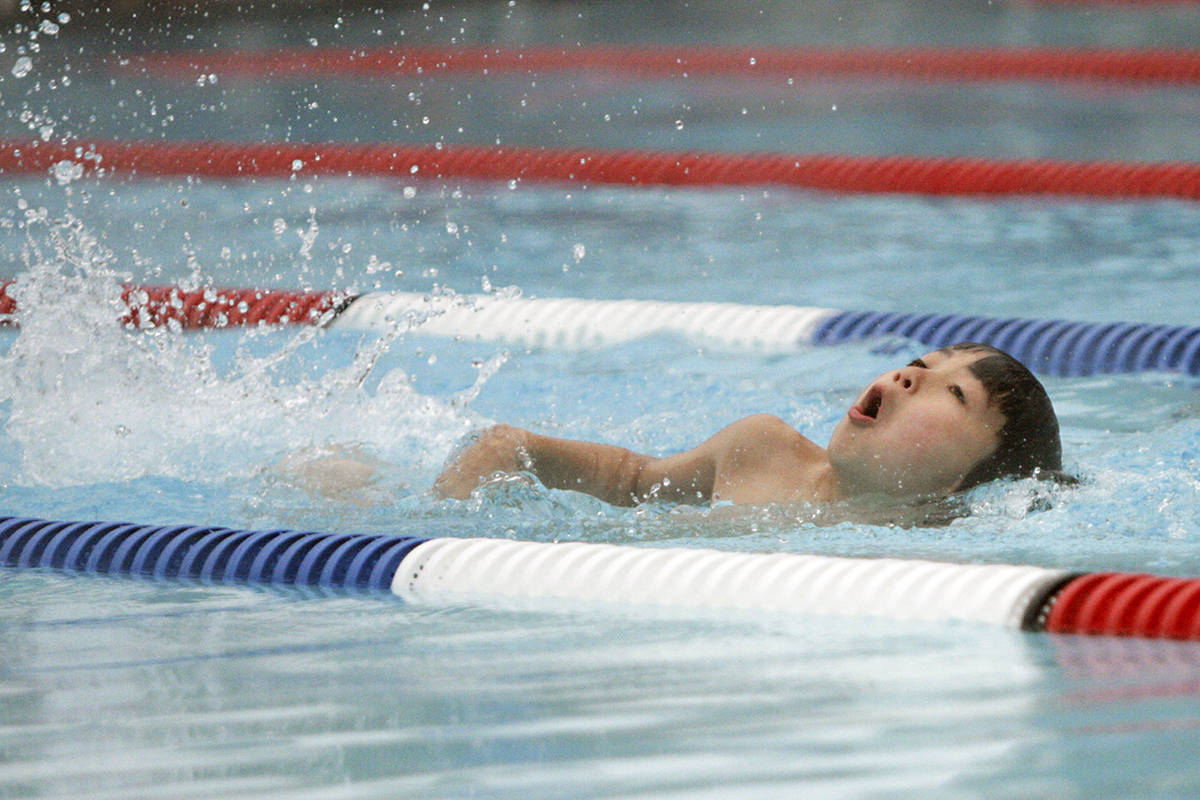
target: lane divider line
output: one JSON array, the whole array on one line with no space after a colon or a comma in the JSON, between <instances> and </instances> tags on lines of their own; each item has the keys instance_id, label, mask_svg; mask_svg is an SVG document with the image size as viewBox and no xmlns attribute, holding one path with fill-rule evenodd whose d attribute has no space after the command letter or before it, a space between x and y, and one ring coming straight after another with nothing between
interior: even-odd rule
<instances>
[{"instance_id":1,"label":"lane divider line","mask_svg":"<svg viewBox=\"0 0 1200 800\"><path fill-rule=\"evenodd\" d=\"M695 548L659 548L577 542L550 543L488 538L432 538L284 530L243 530L211 526L157 526L107 522L70 522L0 516L0 567L46 569L209 583L312 587L340 591L389 592L409 602L428 604L522 600L554 605L589 603L689 609L736 609L792 614L980 623L1038 632L1200 640L1200 579L1109 572L1080 574L1033 566L994 564L956 564L892 558L852 558L784 553L744 553Z\"/></svg>"},{"instance_id":2,"label":"lane divider line","mask_svg":"<svg viewBox=\"0 0 1200 800\"><path fill-rule=\"evenodd\" d=\"M201 141L74 141L0 140L0 174L92 176L132 178L167 176L243 179L321 176L396 178L406 181L496 181L594 185L699 187L778 186L817 191L955 196L1043 196L1117 199L1171 198L1200 201L1200 164L1185 162L1014 160L956 157L878 156L818 154L736 153L534 148L498 146L317 143L240 143Z\"/></svg>"},{"instance_id":3,"label":"lane divider line","mask_svg":"<svg viewBox=\"0 0 1200 800\"><path fill-rule=\"evenodd\" d=\"M170 325L184 330L252 325L301 324L380 332L402 332L557 349L583 349L613 345L653 335L676 335L696 344L721 349L787 353L811 348L893 337L910 340L932 349L963 341L976 341L1004 349L1040 375L1078 376L1154 371L1200 376L1200 327L1122 322L1089 322L926 313L850 311L802 306L761 306L726 303L502 297L494 295L430 295L400 292L374 292L361 295L328 291L309 291L125 286L121 295L127 309L119 321L132 329ZM18 286L0 282L0 325L19 325Z\"/></svg>"}]
</instances>

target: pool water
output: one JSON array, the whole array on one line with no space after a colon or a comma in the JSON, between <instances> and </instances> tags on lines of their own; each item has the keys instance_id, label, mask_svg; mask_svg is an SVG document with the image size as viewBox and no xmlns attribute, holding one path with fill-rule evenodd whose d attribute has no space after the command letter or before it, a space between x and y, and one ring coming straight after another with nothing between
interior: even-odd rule
<instances>
[{"instance_id":1,"label":"pool water","mask_svg":"<svg viewBox=\"0 0 1200 800\"><path fill-rule=\"evenodd\" d=\"M1025 483L986 485L971 495L972 514L942 528L825 521L810 508L610 507L584 496L511 482L459 503L431 496L432 479L465 434L495 420L661 454L689 447L746 413L774 412L821 444L866 382L922 350L896 339L781 354L722 351L668 336L577 352L328 329L130 333L111 324L120 282L469 293L521 291L525 296L694 300L1183 324L1193 322L1200 283L1200 208L1194 204L828 195L759 187L713 191L300 178L284 181L5 179L0 202L0 256L22 304L22 329L0 331L0 514L435 536L475 536L1003 563L1200 576L1200 395L1195 378L1158 374L1045 379L1062 422L1066 465L1084 484L1051 492ZM1165 797L1195 793L1200 648L1193 644L1029 635L985 627L583 606L405 605L387 598L8 571L0 584L0 797L366 797ZM508 7L441 5L283 19L159 22L147 29L68 24L35 55L36 73L0 84L5 135L32 135L23 109L64 133L151 138L510 141L530 144L1099 158L1195 160L1197 90L822 82L795 92L744 81L664 82L573 75L385 85L382 99L347 81L221 81L203 85L105 72L101 58L146 47L478 41L1191 46L1198 26L1183 6L1001 6L943 21L942 4L747 4L742 15L719 3L661 8L521 4ZM374 486L343 498L313 495L277 465L290 456L333 446L352 448L382 464ZM613 20L636 11L647 18L633 33ZM10 32L8 56L31 44L27 32Z\"/></svg>"}]
</instances>

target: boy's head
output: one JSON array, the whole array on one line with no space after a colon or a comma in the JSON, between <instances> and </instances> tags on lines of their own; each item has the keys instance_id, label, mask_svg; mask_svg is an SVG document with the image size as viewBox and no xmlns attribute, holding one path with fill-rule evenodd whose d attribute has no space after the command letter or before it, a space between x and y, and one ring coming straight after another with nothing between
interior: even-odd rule
<instances>
[{"instance_id":1,"label":"boy's head","mask_svg":"<svg viewBox=\"0 0 1200 800\"><path fill-rule=\"evenodd\" d=\"M999 444L991 455L978 463L964 478L958 489L965 490L994 479L1009 477L1019 478L1060 473L1062 468L1059 426L1052 404L1042 384L1026 367L1010 355L991 346L968 342L950 346L950 352L980 353L982 357L973 363L970 369L988 391L993 403L1005 417L1005 422L999 433Z\"/></svg>"},{"instance_id":2,"label":"boy's head","mask_svg":"<svg viewBox=\"0 0 1200 800\"><path fill-rule=\"evenodd\" d=\"M962 343L935 351L877 379L863 393L834 430L828 453L847 494L878 492L913 495L961 491L995 478L1025 476L1061 470L1061 451L1056 416L1042 385L1025 367L1010 356L988 345Z\"/></svg>"}]
</instances>

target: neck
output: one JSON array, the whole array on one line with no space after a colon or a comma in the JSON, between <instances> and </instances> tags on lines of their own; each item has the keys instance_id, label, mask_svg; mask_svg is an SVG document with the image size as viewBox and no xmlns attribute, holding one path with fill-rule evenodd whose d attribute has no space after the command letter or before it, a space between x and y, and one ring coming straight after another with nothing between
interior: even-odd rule
<instances>
[{"instance_id":1,"label":"neck","mask_svg":"<svg viewBox=\"0 0 1200 800\"><path fill-rule=\"evenodd\" d=\"M845 499L855 493L848 490L843 478L825 453L820 465L814 468L813 478L811 484L815 501L822 502L831 502Z\"/></svg>"}]
</instances>

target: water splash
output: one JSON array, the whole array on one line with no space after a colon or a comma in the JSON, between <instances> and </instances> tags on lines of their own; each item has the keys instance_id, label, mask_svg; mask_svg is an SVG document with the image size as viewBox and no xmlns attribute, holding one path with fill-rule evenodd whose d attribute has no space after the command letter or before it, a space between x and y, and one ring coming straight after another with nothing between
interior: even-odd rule
<instances>
[{"instance_id":1,"label":"water splash","mask_svg":"<svg viewBox=\"0 0 1200 800\"><path fill-rule=\"evenodd\" d=\"M17 78L22 78L28 75L32 70L33 66L31 57L26 56L20 56L15 62L11 70L11 74Z\"/></svg>"},{"instance_id":2,"label":"water splash","mask_svg":"<svg viewBox=\"0 0 1200 800\"><path fill-rule=\"evenodd\" d=\"M398 483L427 484L455 442L475 423L459 397L447 401L417 392L405 370L395 367L376 377L382 356L403 340L404 327L377 339L354 339L313 328L184 335L165 329L143 332L126 331L114 322L123 311L122 284L132 277L115 269L111 253L77 220L27 222L26 269L9 289L21 309L21 330L0 360L0 401L8 401L7 434L20 449L19 474L4 478L20 484L60 487L128 480L150 476L206 481L236 475L257 475L294 450L350 442L400 467ZM480 370L481 381L495 370Z\"/></svg>"}]
</instances>

